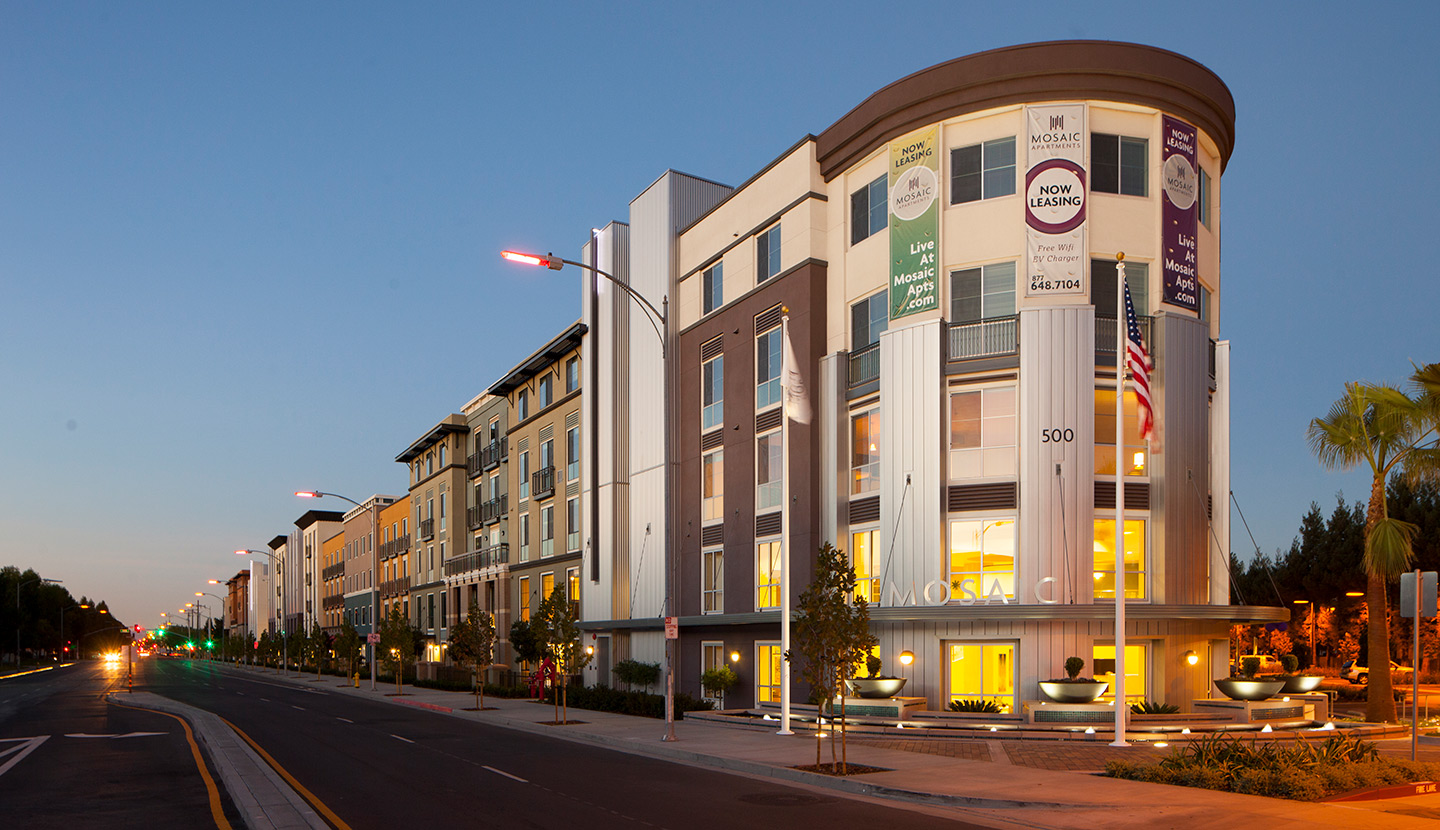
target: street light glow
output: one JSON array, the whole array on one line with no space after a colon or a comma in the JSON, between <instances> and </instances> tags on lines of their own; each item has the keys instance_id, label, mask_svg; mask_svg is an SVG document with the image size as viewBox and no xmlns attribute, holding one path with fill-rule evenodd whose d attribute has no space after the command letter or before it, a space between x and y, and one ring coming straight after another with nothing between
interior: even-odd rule
<instances>
[{"instance_id":1,"label":"street light glow","mask_svg":"<svg viewBox=\"0 0 1440 830\"><path fill-rule=\"evenodd\" d=\"M557 271L563 267L564 262L553 254L544 256L513 251L502 251L501 255L504 259L522 264L533 266L544 266Z\"/></svg>"},{"instance_id":2,"label":"street light glow","mask_svg":"<svg viewBox=\"0 0 1440 830\"><path fill-rule=\"evenodd\" d=\"M298 497L309 498L320 498L320 493L316 491L298 491L293 494Z\"/></svg>"}]
</instances>

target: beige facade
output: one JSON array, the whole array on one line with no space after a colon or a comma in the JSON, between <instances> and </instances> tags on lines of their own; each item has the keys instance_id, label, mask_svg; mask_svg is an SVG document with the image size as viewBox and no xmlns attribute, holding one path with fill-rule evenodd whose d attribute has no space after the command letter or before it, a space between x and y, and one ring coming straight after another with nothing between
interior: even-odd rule
<instances>
[{"instance_id":1,"label":"beige facade","mask_svg":"<svg viewBox=\"0 0 1440 830\"><path fill-rule=\"evenodd\" d=\"M409 496L412 542L409 555L411 580L409 595L412 623L424 633L429 643L423 659L429 661L443 660L442 647L455 616L453 600L444 580L446 561L464 555L467 544L465 521L468 488L467 461L469 449L469 429L465 415L452 414L434 426L395 459L409 467Z\"/></svg>"}]
</instances>

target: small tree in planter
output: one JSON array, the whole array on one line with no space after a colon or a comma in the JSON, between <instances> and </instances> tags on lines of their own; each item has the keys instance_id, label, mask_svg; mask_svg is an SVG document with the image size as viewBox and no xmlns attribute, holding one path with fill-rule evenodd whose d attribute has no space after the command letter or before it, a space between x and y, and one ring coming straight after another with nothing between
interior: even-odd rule
<instances>
[{"instance_id":1,"label":"small tree in planter","mask_svg":"<svg viewBox=\"0 0 1440 830\"><path fill-rule=\"evenodd\" d=\"M716 668L708 669L702 673L701 680L702 688L707 692L719 697L723 706L724 694L738 682L738 676L729 665L722 665Z\"/></svg>"},{"instance_id":2,"label":"small tree in planter","mask_svg":"<svg viewBox=\"0 0 1440 830\"><path fill-rule=\"evenodd\" d=\"M470 666L475 683L477 711L484 711L483 699L484 673L493 660L496 631L492 615L480 609L479 604L472 604L465 618L451 627L449 655L463 666Z\"/></svg>"},{"instance_id":3,"label":"small tree in planter","mask_svg":"<svg viewBox=\"0 0 1440 830\"><path fill-rule=\"evenodd\" d=\"M326 657L330 649L330 636L324 632L318 621L313 622L310 634L306 641L307 646L316 669L316 681L320 680Z\"/></svg>"},{"instance_id":4,"label":"small tree in planter","mask_svg":"<svg viewBox=\"0 0 1440 830\"><path fill-rule=\"evenodd\" d=\"M870 631L867 601L855 593L856 577L854 569L845 553L827 542L817 553L814 576L810 584L800 596L793 631L794 648L784 654L785 661L801 663L802 674L826 701L831 701L843 690L845 682L853 678L857 666L868 658L879 639ZM841 717L839 775L847 774L844 714L844 700L841 696ZM817 723L816 768L821 767L820 730ZM832 741L832 766L836 766L835 749ZM831 731L833 737L834 723L832 718Z\"/></svg>"},{"instance_id":5,"label":"small tree in planter","mask_svg":"<svg viewBox=\"0 0 1440 830\"><path fill-rule=\"evenodd\" d=\"M1064 663L1065 677L1041 681L1039 685L1043 693L1052 700L1061 703L1092 703L1108 689L1108 683L1078 676L1085 666L1085 660L1077 656L1070 656Z\"/></svg>"},{"instance_id":6,"label":"small tree in planter","mask_svg":"<svg viewBox=\"0 0 1440 830\"><path fill-rule=\"evenodd\" d=\"M552 659L559 674L559 687L556 691L557 712L556 723L562 725L568 722L568 688L570 676L579 672L589 662L593 655L583 647L582 634L576 623L575 616L564 585L556 585L550 596L541 601L536 620L546 631L547 655Z\"/></svg>"},{"instance_id":7,"label":"small tree in planter","mask_svg":"<svg viewBox=\"0 0 1440 830\"><path fill-rule=\"evenodd\" d=\"M356 675L358 658L361 648L361 641L358 631L351 621L347 619L342 622L339 635L335 639L334 645L337 661L343 661L346 668L346 675L347 683Z\"/></svg>"},{"instance_id":8,"label":"small tree in planter","mask_svg":"<svg viewBox=\"0 0 1440 830\"><path fill-rule=\"evenodd\" d=\"M617 680L625 683L628 691L634 686L642 686L649 690L660 678L660 664L640 662L633 659L626 659L615 664L613 672Z\"/></svg>"},{"instance_id":9,"label":"small tree in planter","mask_svg":"<svg viewBox=\"0 0 1440 830\"><path fill-rule=\"evenodd\" d=\"M381 641L379 645L380 657L384 665L393 668L398 695L402 694L403 675L406 668L414 663L416 654L415 633L409 622L398 607L392 607L390 616L385 619L380 628Z\"/></svg>"},{"instance_id":10,"label":"small tree in planter","mask_svg":"<svg viewBox=\"0 0 1440 830\"><path fill-rule=\"evenodd\" d=\"M510 631L510 641L517 665L524 664L538 665L546 655L545 633L542 627L536 624L535 620L516 619L512 624Z\"/></svg>"}]
</instances>

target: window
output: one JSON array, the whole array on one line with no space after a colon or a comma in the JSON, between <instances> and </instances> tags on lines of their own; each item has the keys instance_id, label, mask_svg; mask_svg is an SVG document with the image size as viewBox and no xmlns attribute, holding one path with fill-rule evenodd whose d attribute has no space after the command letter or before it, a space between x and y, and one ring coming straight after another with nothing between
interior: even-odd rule
<instances>
[{"instance_id":1,"label":"window","mask_svg":"<svg viewBox=\"0 0 1440 830\"><path fill-rule=\"evenodd\" d=\"M724 557L723 549L716 549L702 551L702 613L707 614L723 613L724 607L723 599Z\"/></svg>"},{"instance_id":2,"label":"window","mask_svg":"<svg viewBox=\"0 0 1440 830\"><path fill-rule=\"evenodd\" d=\"M763 333L757 337L756 352L756 409L763 409L780 401L780 378L782 359L782 346L781 329L777 327Z\"/></svg>"},{"instance_id":3,"label":"window","mask_svg":"<svg viewBox=\"0 0 1440 830\"><path fill-rule=\"evenodd\" d=\"M543 602L551 597L555 589L555 575L552 571L541 574L541 583L539 600Z\"/></svg>"},{"instance_id":4,"label":"window","mask_svg":"<svg viewBox=\"0 0 1440 830\"><path fill-rule=\"evenodd\" d=\"M442 492L440 495L439 520L438 526L441 531L446 530L446 515L447 493Z\"/></svg>"},{"instance_id":5,"label":"window","mask_svg":"<svg viewBox=\"0 0 1440 830\"><path fill-rule=\"evenodd\" d=\"M1091 259L1090 263L1091 275L1091 302L1095 306L1097 318L1115 319L1117 294L1116 275L1116 261ZM1149 314L1148 291L1148 263L1126 260L1126 282L1129 288L1136 314L1143 317ZM1147 348L1153 348L1153 344L1146 342ZM1142 327L1142 331L1149 332Z\"/></svg>"},{"instance_id":6,"label":"window","mask_svg":"<svg viewBox=\"0 0 1440 830\"><path fill-rule=\"evenodd\" d=\"M851 562L856 574L856 597L864 599L872 605L878 604L880 597L879 575L875 567L875 550L878 534L875 529L869 529L851 533Z\"/></svg>"},{"instance_id":7,"label":"window","mask_svg":"<svg viewBox=\"0 0 1440 830\"><path fill-rule=\"evenodd\" d=\"M775 276L780 272L781 252L781 226L777 224L757 236L757 285Z\"/></svg>"},{"instance_id":8,"label":"window","mask_svg":"<svg viewBox=\"0 0 1440 830\"><path fill-rule=\"evenodd\" d=\"M757 549L757 610L779 607L781 602L780 587L783 563L782 545L780 541L758 542Z\"/></svg>"},{"instance_id":9,"label":"window","mask_svg":"<svg viewBox=\"0 0 1440 830\"><path fill-rule=\"evenodd\" d=\"M723 263L718 262L702 272L702 313L707 314L723 305Z\"/></svg>"},{"instance_id":10,"label":"window","mask_svg":"<svg viewBox=\"0 0 1440 830\"><path fill-rule=\"evenodd\" d=\"M1207 228L1211 228L1211 206L1212 202L1211 179L1204 169L1200 168L1198 172L1199 183L1197 208L1199 221Z\"/></svg>"},{"instance_id":11,"label":"window","mask_svg":"<svg viewBox=\"0 0 1440 830\"><path fill-rule=\"evenodd\" d=\"M574 567L566 569L566 582L567 598L572 605L572 609L578 612L578 608L574 607L580 600L580 592L579 571L578 567Z\"/></svg>"},{"instance_id":12,"label":"window","mask_svg":"<svg viewBox=\"0 0 1440 830\"><path fill-rule=\"evenodd\" d=\"M1015 643L948 643L949 674L948 696L950 700L989 700L995 702L1005 714L1016 711L1015 688Z\"/></svg>"},{"instance_id":13,"label":"window","mask_svg":"<svg viewBox=\"0 0 1440 830\"><path fill-rule=\"evenodd\" d=\"M1012 386L1003 386L951 394L951 446L950 475L951 479L1015 475L1017 467L1017 434L1016 389Z\"/></svg>"},{"instance_id":14,"label":"window","mask_svg":"<svg viewBox=\"0 0 1440 830\"><path fill-rule=\"evenodd\" d=\"M530 620L531 613L530 576L520 576L518 582L519 616L521 620L526 621Z\"/></svg>"},{"instance_id":15,"label":"window","mask_svg":"<svg viewBox=\"0 0 1440 830\"><path fill-rule=\"evenodd\" d=\"M567 464L566 471L567 481L574 481L579 478L581 449L579 427L575 426L566 431L566 446Z\"/></svg>"},{"instance_id":16,"label":"window","mask_svg":"<svg viewBox=\"0 0 1440 830\"><path fill-rule=\"evenodd\" d=\"M567 394L571 393L577 390L580 384L579 367L579 357L572 357L566 361L565 368L566 386L565 390Z\"/></svg>"},{"instance_id":17,"label":"window","mask_svg":"<svg viewBox=\"0 0 1440 830\"><path fill-rule=\"evenodd\" d=\"M1115 430L1115 389L1099 387L1094 390L1095 472L1096 476L1112 476L1116 475ZM1148 443L1140 435L1138 399L1134 390L1127 388L1125 395L1124 453L1122 457L1126 476L1146 476L1147 472Z\"/></svg>"},{"instance_id":18,"label":"window","mask_svg":"<svg viewBox=\"0 0 1440 830\"><path fill-rule=\"evenodd\" d=\"M702 522L724 520L724 461L723 450L718 450L704 455L702 459Z\"/></svg>"},{"instance_id":19,"label":"window","mask_svg":"<svg viewBox=\"0 0 1440 830\"><path fill-rule=\"evenodd\" d=\"M1124 590L1126 599L1142 600L1146 598L1146 577L1148 553L1146 539L1146 521L1142 519L1130 519L1125 520L1124 567ZM1094 561L1093 574L1094 588L1093 595L1095 599L1114 599L1116 576L1114 518L1094 520Z\"/></svg>"},{"instance_id":20,"label":"window","mask_svg":"<svg viewBox=\"0 0 1440 830\"><path fill-rule=\"evenodd\" d=\"M572 552L579 551L581 543L580 516L580 502L578 497L567 499L566 507L567 551Z\"/></svg>"},{"instance_id":21,"label":"window","mask_svg":"<svg viewBox=\"0 0 1440 830\"><path fill-rule=\"evenodd\" d=\"M489 499L493 500L499 498L499 476L497 472L489 477Z\"/></svg>"},{"instance_id":22,"label":"window","mask_svg":"<svg viewBox=\"0 0 1440 830\"><path fill-rule=\"evenodd\" d=\"M541 545L540 556L544 558L554 555L554 504L548 504L540 509L540 535Z\"/></svg>"},{"instance_id":23,"label":"window","mask_svg":"<svg viewBox=\"0 0 1440 830\"><path fill-rule=\"evenodd\" d=\"M992 519L956 520L950 522L949 558L948 566L951 600L964 600L998 598L1003 595L1006 599L1015 599L1015 555L1016 551L1015 522L1013 518Z\"/></svg>"},{"instance_id":24,"label":"window","mask_svg":"<svg viewBox=\"0 0 1440 830\"><path fill-rule=\"evenodd\" d=\"M702 431L722 425L723 416L724 357L723 354L702 363Z\"/></svg>"},{"instance_id":25,"label":"window","mask_svg":"<svg viewBox=\"0 0 1440 830\"><path fill-rule=\"evenodd\" d=\"M554 467L555 460L554 453L554 443L552 438L541 443L539 454L539 469L543 470Z\"/></svg>"},{"instance_id":26,"label":"window","mask_svg":"<svg viewBox=\"0 0 1440 830\"><path fill-rule=\"evenodd\" d=\"M880 414L878 409L854 415L852 419L852 476L851 495L858 495L879 490L879 473L880 453L878 447L880 439Z\"/></svg>"},{"instance_id":27,"label":"window","mask_svg":"<svg viewBox=\"0 0 1440 830\"><path fill-rule=\"evenodd\" d=\"M1210 304L1211 300L1210 291L1204 286L1200 284L1198 295L1198 319L1208 323L1210 320Z\"/></svg>"},{"instance_id":28,"label":"window","mask_svg":"<svg viewBox=\"0 0 1440 830\"><path fill-rule=\"evenodd\" d=\"M783 654L779 643L760 643L756 642L756 703L773 702L780 702L782 693L781 691Z\"/></svg>"},{"instance_id":29,"label":"window","mask_svg":"<svg viewBox=\"0 0 1440 830\"><path fill-rule=\"evenodd\" d=\"M434 469L434 453L430 453L426 455L426 475L433 475Z\"/></svg>"},{"instance_id":30,"label":"window","mask_svg":"<svg viewBox=\"0 0 1440 830\"><path fill-rule=\"evenodd\" d=\"M434 630L435 626L435 595L432 593L427 595L427 630Z\"/></svg>"},{"instance_id":31,"label":"window","mask_svg":"<svg viewBox=\"0 0 1440 830\"><path fill-rule=\"evenodd\" d=\"M553 403L553 375L548 372L539 380L537 397L539 408L543 409Z\"/></svg>"},{"instance_id":32,"label":"window","mask_svg":"<svg viewBox=\"0 0 1440 830\"><path fill-rule=\"evenodd\" d=\"M498 417L491 420L489 426L489 433L488 437L489 441L498 441L500 436L499 419Z\"/></svg>"},{"instance_id":33,"label":"window","mask_svg":"<svg viewBox=\"0 0 1440 830\"><path fill-rule=\"evenodd\" d=\"M853 193L851 199L852 245L860 242L886 228L888 217L888 206L886 176L883 175Z\"/></svg>"},{"instance_id":34,"label":"window","mask_svg":"<svg viewBox=\"0 0 1440 830\"><path fill-rule=\"evenodd\" d=\"M1113 193L1143 197L1148 195L1148 177L1147 173L1148 139L1097 133L1091 133L1091 188L1093 192Z\"/></svg>"},{"instance_id":35,"label":"window","mask_svg":"<svg viewBox=\"0 0 1440 830\"><path fill-rule=\"evenodd\" d=\"M852 305L852 353L860 351L876 344L881 333L888 329L888 291L881 291Z\"/></svg>"},{"instance_id":36,"label":"window","mask_svg":"<svg viewBox=\"0 0 1440 830\"><path fill-rule=\"evenodd\" d=\"M720 641L705 641L701 643L702 651L702 657L701 668L702 674L707 671L716 670L726 665L726 659L724 643ZM723 697L721 693L705 690L703 694L706 699L719 700Z\"/></svg>"},{"instance_id":37,"label":"window","mask_svg":"<svg viewBox=\"0 0 1440 830\"><path fill-rule=\"evenodd\" d=\"M516 406L517 421L523 421L529 417L529 399L528 390L522 389L518 392Z\"/></svg>"},{"instance_id":38,"label":"window","mask_svg":"<svg viewBox=\"0 0 1440 830\"><path fill-rule=\"evenodd\" d=\"M782 445L782 435L778 431L757 437L757 474L756 503L757 511L780 506L782 497L782 461L781 457Z\"/></svg>"},{"instance_id":39,"label":"window","mask_svg":"<svg viewBox=\"0 0 1440 830\"><path fill-rule=\"evenodd\" d=\"M1016 186L1016 144L1014 136L963 147L955 148L951 150L951 205L1003 196L1014 195Z\"/></svg>"},{"instance_id":40,"label":"window","mask_svg":"<svg viewBox=\"0 0 1440 830\"><path fill-rule=\"evenodd\" d=\"M1143 702L1147 697L1148 664L1146 645L1131 645L1126 643L1124 654L1126 685L1126 700L1132 703ZM1095 644L1092 648L1093 679L1108 683L1107 693L1098 700L1102 702L1113 701L1115 692L1115 647L1112 643L1108 645Z\"/></svg>"},{"instance_id":41,"label":"window","mask_svg":"<svg viewBox=\"0 0 1440 830\"><path fill-rule=\"evenodd\" d=\"M519 515L519 562L525 562L529 561L530 532L529 513L523 513Z\"/></svg>"},{"instance_id":42,"label":"window","mask_svg":"<svg viewBox=\"0 0 1440 830\"><path fill-rule=\"evenodd\" d=\"M519 460L517 469L518 473L518 499L522 501L529 497L530 479L530 462L528 451L519 453Z\"/></svg>"},{"instance_id":43,"label":"window","mask_svg":"<svg viewBox=\"0 0 1440 830\"><path fill-rule=\"evenodd\" d=\"M966 323L1011 316L1016 314L1016 267L1014 262L1003 262L978 267L952 271L950 277L950 323Z\"/></svg>"},{"instance_id":44,"label":"window","mask_svg":"<svg viewBox=\"0 0 1440 830\"><path fill-rule=\"evenodd\" d=\"M438 466L443 469L446 465L446 446L442 443L438 449Z\"/></svg>"}]
</instances>

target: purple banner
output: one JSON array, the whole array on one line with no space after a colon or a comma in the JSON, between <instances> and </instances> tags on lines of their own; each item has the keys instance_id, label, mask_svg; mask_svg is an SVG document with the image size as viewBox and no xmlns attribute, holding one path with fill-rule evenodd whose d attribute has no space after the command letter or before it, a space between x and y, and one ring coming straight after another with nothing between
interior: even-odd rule
<instances>
[{"instance_id":1,"label":"purple banner","mask_svg":"<svg viewBox=\"0 0 1440 830\"><path fill-rule=\"evenodd\" d=\"M1196 163L1196 149L1197 133L1195 127L1165 115L1162 127L1163 143L1161 176L1162 182L1162 245L1163 251L1162 302L1192 311L1198 311L1198 288L1196 252L1198 178Z\"/></svg>"}]
</instances>

